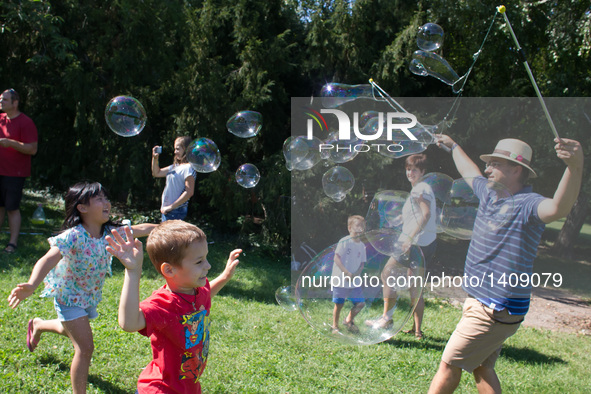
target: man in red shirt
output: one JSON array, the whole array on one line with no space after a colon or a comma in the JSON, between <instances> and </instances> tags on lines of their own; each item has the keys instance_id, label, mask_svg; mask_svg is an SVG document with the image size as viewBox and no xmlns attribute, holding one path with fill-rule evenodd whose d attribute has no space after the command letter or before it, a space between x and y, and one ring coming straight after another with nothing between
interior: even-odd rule
<instances>
[{"instance_id":1,"label":"man in red shirt","mask_svg":"<svg viewBox=\"0 0 591 394\"><path fill-rule=\"evenodd\" d=\"M7 213L10 232L10 240L4 251L12 254L16 250L21 224L20 203L25 179L31 175L31 156L36 154L38 137L36 126L30 118L19 110L19 95L13 88L3 91L0 101L0 125L0 226L4 221L5 213Z\"/></svg>"}]
</instances>

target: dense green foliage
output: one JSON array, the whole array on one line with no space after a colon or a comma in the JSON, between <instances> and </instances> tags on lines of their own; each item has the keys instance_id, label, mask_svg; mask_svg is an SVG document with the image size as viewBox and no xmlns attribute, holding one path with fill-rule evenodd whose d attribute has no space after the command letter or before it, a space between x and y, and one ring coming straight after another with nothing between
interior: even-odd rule
<instances>
[{"instance_id":1,"label":"dense green foliage","mask_svg":"<svg viewBox=\"0 0 591 394\"><path fill-rule=\"evenodd\" d=\"M213 138L222 152L222 164L216 173L198 175L196 193L191 206L191 216L246 233L253 233L272 245L287 246L289 236L289 173L285 168L281 151L283 142L290 134L290 98L317 95L325 82L364 83L372 76L393 96L451 96L451 89L435 79L415 77L408 70L408 62L415 47L416 28L429 21L443 25L446 36L442 54L461 75L468 69L496 10L496 2L471 0L455 2L437 0L413 2L382 0L334 1L229 0L141 1L133 0L77 1L5 0L0 5L0 86L14 88L22 94L22 109L36 121L40 136L40 148L34 163L33 183L63 192L68 185L83 178L99 180L109 187L115 200L131 207L156 210L163 184L152 179L149 168L151 146L164 144L163 165L171 160L173 138L180 135ZM507 10L544 96L588 96L591 91L591 73L588 66L591 54L591 11L587 1L574 0L559 2L512 2ZM533 90L499 15L467 86L464 96L534 96ZM147 109L149 119L145 130L138 136L126 139L116 136L105 126L103 111L110 98L126 93L139 99ZM235 138L225 130L225 121L236 111L246 109L262 112L265 121L260 136L247 140ZM242 189L232 181L235 169L244 162L256 163L263 176L255 190ZM549 151L547 131L529 130L534 150ZM458 139L477 151L490 140L469 132ZM588 152L591 147L584 130L568 130L567 136L581 139ZM556 166L556 160L536 163L543 172ZM252 217L266 218L261 227L252 223Z\"/></svg>"}]
</instances>

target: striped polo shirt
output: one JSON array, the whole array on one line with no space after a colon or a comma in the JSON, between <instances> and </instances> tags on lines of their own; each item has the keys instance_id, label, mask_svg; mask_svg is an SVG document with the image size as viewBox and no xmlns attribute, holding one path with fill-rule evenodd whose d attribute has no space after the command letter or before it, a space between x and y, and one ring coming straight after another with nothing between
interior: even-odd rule
<instances>
[{"instance_id":1,"label":"striped polo shirt","mask_svg":"<svg viewBox=\"0 0 591 394\"><path fill-rule=\"evenodd\" d=\"M545 225L537 214L538 205L546 198L533 192L531 186L526 186L513 196L501 196L491 188L487 188L487 179L481 176L473 179L473 191L480 201L465 264L464 290L482 303L496 310L507 309L510 314L525 315L529 308L531 293L531 276L533 269L533 264Z\"/></svg>"}]
</instances>

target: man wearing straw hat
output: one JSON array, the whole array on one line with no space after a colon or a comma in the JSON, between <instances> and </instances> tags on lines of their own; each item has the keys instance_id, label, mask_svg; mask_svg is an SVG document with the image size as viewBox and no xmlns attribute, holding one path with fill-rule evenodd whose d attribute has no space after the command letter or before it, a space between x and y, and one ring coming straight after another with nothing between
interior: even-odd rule
<instances>
[{"instance_id":1,"label":"man wearing straw hat","mask_svg":"<svg viewBox=\"0 0 591 394\"><path fill-rule=\"evenodd\" d=\"M445 348L439 368L431 383L429 393L450 393L456 389L460 381L462 370L473 373L479 393L501 393L501 386L494 367L504 341L516 332L529 308L532 284L508 280L512 274L515 278L531 278L533 263L545 224L566 216L571 209L579 193L582 180L583 162L583 152L579 142L567 139L555 139L557 157L563 160L567 167L552 198L546 198L532 191L526 184L528 178L536 177L535 171L531 168L532 150L528 144L517 139L504 139L498 142L493 153L479 156L485 163L485 178L477 166L460 147L449 136L441 135L437 141L438 146L444 145L451 150L454 162L461 176L467 180L480 202L465 263L464 286L468 296L464 304L462 317ZM509 190L513 197L513 210L505 223L493 231L487 225L492 215L498 214L504 205L498 203L499 199L487 185L492 182L499 183Z\"/></svg>"}]
</instances>

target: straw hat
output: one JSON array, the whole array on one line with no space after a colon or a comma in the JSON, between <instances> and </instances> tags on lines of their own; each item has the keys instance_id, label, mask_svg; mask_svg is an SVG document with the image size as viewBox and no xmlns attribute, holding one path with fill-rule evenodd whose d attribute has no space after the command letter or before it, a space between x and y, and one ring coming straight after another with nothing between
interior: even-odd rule
<instances>
[{"instance_id":1,"label":"straw hat","mask_svg":"<svg viewBox=\"0 0 591 394\"><path fill-rule=\"evenodd\" d=\"M534 170L529 166L532 158L532 148L526 143L517 139L503 139L498 142L493 153L485 155L481 155L480 159L487 163L492 158L501 158L521 165L530 171L530 178L535 178L537 176Z\"/></svg>"}]
</instances>

